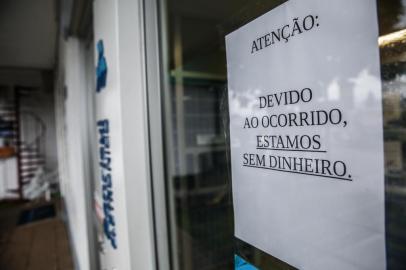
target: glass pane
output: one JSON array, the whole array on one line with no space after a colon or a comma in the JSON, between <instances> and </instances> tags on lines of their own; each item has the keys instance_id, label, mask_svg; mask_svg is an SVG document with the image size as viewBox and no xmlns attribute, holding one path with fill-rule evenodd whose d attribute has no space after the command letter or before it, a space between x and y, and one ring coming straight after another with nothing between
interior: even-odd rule
<instances>
[{"instance_id":1,"label":"glass pane","mask_svg":"<svg viewBox=\"0 0 406 270\"><path fill-rule=\"evenodd\" d=\"M386 235L387 269L403 269L406 265L406 169L405 163L406 151L406 72L406 59L404 56L406 52L405 41L406 43L406 20L405 13L406 3L403 1L387 1L379 1L380 37L379 41L381 56L381 65L383 96L384 141L385 161L385 177L386 223Z\"/></svg>"},{"instance_id":2,"label":"glass pane","mask_svg":"<svg viewBox=\"0 0 406 270\"><path fill-rule=\"evenodd\" d=\"M230 168L228 160L228 113L226 76L225 35L266 12L285 1L247 1L243 0L211 1L197 1L169 0L167 6L169 51L168 56L169 96L165 110L170 116L170 127L167 131L170 152L172 160L168 161L171 174L169 180L175 225L176 259L180 269L232 269L234 262L233 214L232 209Z\"/></svg>"},{"instance_id":3,"label":"glass pane","mask_svg":"<svg viewBox=\"0 0 406 270\"><path fill-rule=\"evenodd\" d=\"M280 0L225 0L221 1L203 0L165 0L166 14L165 32L169 43L161 45L168 48L166 73L167 81L165 107L166 123L168 183L168 198L172 223L173 263L181 269L232 269L234 265L234 254L238 254L261 269L294 269L278 259L234 238L233 210L231 192L228 131L227 77L225 43L226 35L286 1ZM406 2L401 0L386 1L382 0L378 2L380 38L383 95L385 152L386 220L386 244L388 269L402 269L406 264L406 139L406 51L405 42L406 32L398 32L406 28ZM396 32L395 36L387 35Z\"/></svg>"}]
</instances>

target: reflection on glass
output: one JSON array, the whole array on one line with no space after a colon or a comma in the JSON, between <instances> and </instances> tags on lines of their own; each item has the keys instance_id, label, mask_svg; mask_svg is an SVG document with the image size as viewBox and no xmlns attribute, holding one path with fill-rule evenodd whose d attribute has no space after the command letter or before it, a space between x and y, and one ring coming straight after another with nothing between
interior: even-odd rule
<instances>
[{"instance_id":1,"label":"reflection on glass","mask_svg":"<svg viewBox=\"0 0 406 270\"><path fill-rule=\"evenodd\" d=\"M406 64L404 56L406 52L405 47L406 39L405 30L401 30L382 36L379 41L381 50L382 74L384 121L384 131L385 169L386 199L386 227L387 261L388 269L402 269L406 264L405 253L406 255L406 248L405 244L406 238L406 179L405 163L406 129Z\"/></svg>"},{"instance_id":2,"label":"reflection on glass","mask_svg":"<svg viewBox=\"0 0 406 270\"><path fill-rule=\"evenodd\" d=\"M172 117L165 119L171 122L166 134L171 160L167 160L170 173L169 184L169 193L172 209L173 239L173 264L180 269L233 269L234 251L233 222L230 172L228 156L228 125L225 42L224 37L228 33L269 10L284 1L247 1L243 0L211 1L196 0L198 1L170 0L167 4L168 30L169 43L168 92L165 111Z\"/></svg>"}]
</instances>

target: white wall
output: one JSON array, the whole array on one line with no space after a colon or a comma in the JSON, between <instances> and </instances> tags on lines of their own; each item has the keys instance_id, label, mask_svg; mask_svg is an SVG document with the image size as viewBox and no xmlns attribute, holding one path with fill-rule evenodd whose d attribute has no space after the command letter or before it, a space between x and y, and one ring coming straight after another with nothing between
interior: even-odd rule
<instances>
[{"instance_id":1,"label":"white wall","mask_svg":"<svg viewBox=\"0 0 406 270\"><path fill-rule=\"evenodd\" d=\"M33 118L29 115L32 113L39 117L41 121L45 124L45 133L41 143L43 144L45 159L45 168L52 171L58 168L56 141L55 113L54 110L55 109L54 94L50 92L39 91L39 92L29 96L21 98L22 126L21 133L22 137L22 141L29 142L36 136L33 129ZM39 134L40 130L36 130ZM35 127L39 129L39 126Z\"/></svg>"},{"instance_id":2,"label":"white wall","mask_svg":"<svg viewBox=\"0 0 406 270\"><path fill-rule=\"evenodd\" d=\"M8 190L16 190L18 187L17 168L17 164L15 156L14 158L0 159L0 199L17 198L19 194L16 194L8 192Z\"/></svg>"},{"instance_id":3,"label":"white wall","mask_svg":"<svg viewBox=\"0 0 406 270\"><path fill-rule=\"evenodd\" d=\"M91 257L92 251L92 222L89 213L90 179L89 175L90 167L90 162L87 149L89 142L86 126L88 117L87 106L87 90L88 85L86 79L86 51L81 42L74 38L70 38L65 41L61 41L61 51L57 82L56 104L58 153L60 166L59 166L63 198L65 203L68 220L68 224L71 240L73 256L77 269L85 270L94 268Z\"/></svg>"}]
</instances>

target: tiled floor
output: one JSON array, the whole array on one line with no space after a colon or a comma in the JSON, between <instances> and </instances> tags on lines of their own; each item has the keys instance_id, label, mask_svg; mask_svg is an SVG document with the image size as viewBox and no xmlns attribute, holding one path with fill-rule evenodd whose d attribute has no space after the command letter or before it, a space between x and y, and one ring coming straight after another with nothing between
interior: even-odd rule
<instances>
[{"instance_id":1,"label":"tiled floor","mask_svg":"<svg viewBox=\"0 0 406 270\"><path fill-rule=\"evenodd\" d=\"M73 265L65 225L57 214L57 217L35 222L20 226L9 227L6 233L3 227L3 233L0 242L0 270L68 270L73 269Z\"/></svg>"}]
</instances>

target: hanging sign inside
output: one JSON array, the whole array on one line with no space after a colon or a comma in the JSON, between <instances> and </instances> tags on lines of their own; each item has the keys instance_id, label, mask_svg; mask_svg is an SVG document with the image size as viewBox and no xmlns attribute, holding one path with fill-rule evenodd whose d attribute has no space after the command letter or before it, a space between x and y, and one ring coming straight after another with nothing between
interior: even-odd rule
<instances>
[{"instance_id":1,"label":"hanging sign inside","mask_svg":"<svg viewBox=\"0 0 406 270\"><path fill-rule=\"evenodd\" d=\"M385 269L384 190L384 177L382 105L376 1L364 0L290 0L230 34L226 38L228 76L232 178L236 237L299 269Z\"/></svg>"}]
</instances>

